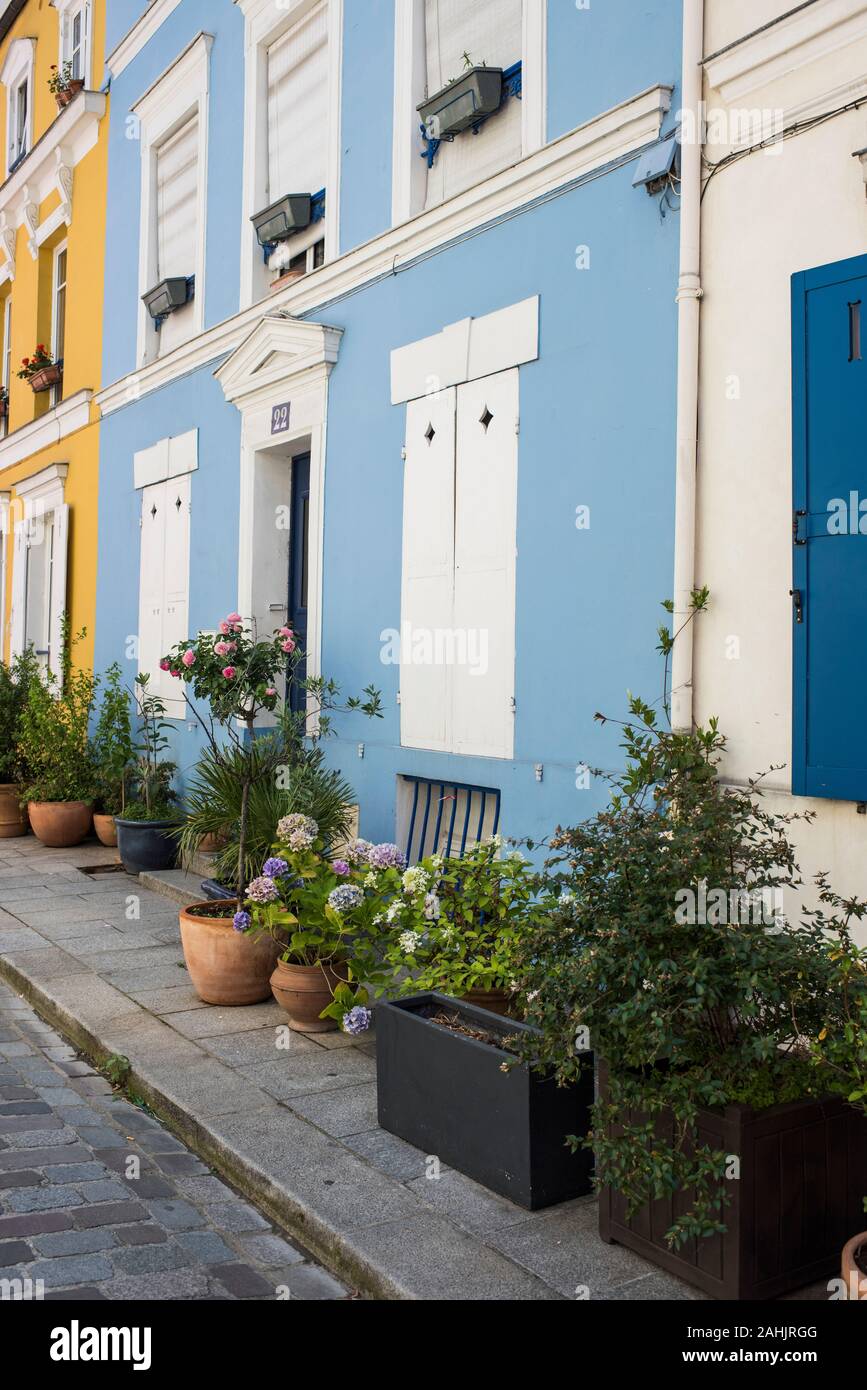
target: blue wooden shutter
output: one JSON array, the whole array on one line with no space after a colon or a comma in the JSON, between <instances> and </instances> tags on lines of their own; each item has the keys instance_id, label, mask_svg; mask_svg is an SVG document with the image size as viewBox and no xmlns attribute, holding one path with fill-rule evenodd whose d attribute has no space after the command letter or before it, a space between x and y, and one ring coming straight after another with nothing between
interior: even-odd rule
<instances>
[{"instance_id":1,"label":"blue wooden shutter","mask_svg":"<svg viewBox=\"0 0 867 1390\"><path fill-rule=\"evenodd\" d=\"M793 788L794 794L867 801L867 355L867 255L800 273L793 277L793 611Z\"/></svg>"}]
</instances>

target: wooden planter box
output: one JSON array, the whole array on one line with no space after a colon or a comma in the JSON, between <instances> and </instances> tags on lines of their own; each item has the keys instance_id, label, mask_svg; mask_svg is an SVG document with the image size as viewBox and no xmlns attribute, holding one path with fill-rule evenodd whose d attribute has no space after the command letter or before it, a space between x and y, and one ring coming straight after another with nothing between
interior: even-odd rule
<instances>
[{"instance_id":1,"label":"wooden planter box","mask_svg":"<svg viewBox=\"0 0 867 1390\"><path fill-rule=\"evenodd\" d=\"M468 1025L498 1038L533 1031L525 1024L436 993L424 993L397 1002L381 1004L376 1007L378 1116L380 1126L521 1206L534 1210L591 1192L592 1154L586 1149L574 1153L565 1143L566 1134L586 1135L593 1096L592 1060L579 1084L560 1088L553 1079L521 1065L502 1071L510 1052L431 1022L428 1016L441 1010L457 1015Z\"/></svg>"},{"instance_id":2,"label":"wooden planter box","mask_svg":"<svg viewBox=\"0 0 867 1390\"><path fill-rule=\"evenodd\" d=\"M867 1118L838 1098L792 1102L758 1112L740 1104L698 1113L700 1139L718 1151L740 1156L740 1179L727 1182L730 1204L719 1213L727 1228L725 1235L693 1240L673 1252L663 1238L678 1214L690 1206L687 1193L648 1204L629 1219L624 1198L607 1186L600 1190L599 1227L603 1241L621 1244L714 1297L727 1300L770 1300L810 1283L839 1275L842 1246L863 1223L863 1199L867 1192Z\"/></svg>"},{"instance_id":3,"label":"wooden planter box","mask_svg":"<svg viewBox=\"0 0 867 1390\"><path fill-rule=\"evenodd\" d=\"M62 379L62 369L59 364L52 364L36 371L27 379L34 393L39 393L50 389L60 383Z\"/></svg>"}]
</instances>

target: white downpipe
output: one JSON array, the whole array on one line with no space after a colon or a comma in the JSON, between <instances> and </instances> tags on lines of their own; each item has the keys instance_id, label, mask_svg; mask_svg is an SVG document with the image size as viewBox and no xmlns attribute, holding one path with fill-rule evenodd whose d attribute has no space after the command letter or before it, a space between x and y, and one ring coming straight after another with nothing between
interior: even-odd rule
<instances>
[{"instance_id":1,"label":"white downpipe","mask_svg":"<svg viewBox=\"0 0 867 1390\"><path fill-rule=\"evenodd\" d=\"M701 277L701 179L702 175L704 0L683 0L683 36L680 246L680 271L677 295L678 319L677 441L675 513L674 600L674 632L678 631L689 618L691 594L695 586L696 512L696 479L698 452L698 413ZM671 690L671 719L674 730L691 730L693 719L693 626L691 622L675 643L672 659Z\"/></svg>"}]
</instances>

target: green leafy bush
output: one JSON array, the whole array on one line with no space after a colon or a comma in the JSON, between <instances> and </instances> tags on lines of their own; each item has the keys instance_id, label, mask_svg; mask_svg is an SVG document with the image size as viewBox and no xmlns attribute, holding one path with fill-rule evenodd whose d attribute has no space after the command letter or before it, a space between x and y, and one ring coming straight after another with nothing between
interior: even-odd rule
<instances>
[{"instance_id":1,"label":"green leafy bush","mask_svg":"<svg viewBox=\"0 0 867 1390\"><path fill-rule=\"evenodd\" d=\"M0 783L27 781L28 769L24 763L19 743L23 710L27 704L30 684L41 679L39 664L31 645L10 664L0 662Z\"/></svg>"},{"instance_id":2,"label":"green leafy bush","mask_svg":"<svg viewBox=\"0 0 867 1390\"><path fill-rule=\"evenodd\" d=\"M119 663L114 663L105 673L99 714L93 738L97 801L103 813L111 815L123 815L136 748L133 741L129 694L122 682L122 671Z\"/></svg>"},{"instance_id":3,"label":"green leafy bush","mask_svg":"<svg viewBox=\"0 0 867 1390\"><path fill-rule=\"evenodd\" d=\"M83 629L72 641L65 630L62 687L54 673L46 672L43 679L30 680L19 726L18 756L27 773L27 783L22 789L22 798L33 802L92 800L96 789L96 772L89 731L98 681L91 672L74 666L71 659L74 646L85 636Z\"/></svg>"}]
</instances>

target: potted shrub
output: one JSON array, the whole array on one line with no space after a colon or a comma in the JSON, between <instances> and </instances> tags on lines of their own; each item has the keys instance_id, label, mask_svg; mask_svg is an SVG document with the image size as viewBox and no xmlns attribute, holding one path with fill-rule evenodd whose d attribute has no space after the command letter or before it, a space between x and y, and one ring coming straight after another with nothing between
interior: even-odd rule
<instances>
[{"instance_id":1,"label":"potted shrub","mask_svg":"<svg viewBox=\"0 0 867 1390\"><path fill-rule=\"evenodd\" d=\"M133 740L128 693L123 684L120 663L115 663L106 671L99 715L94 733L93 744L96 784L96 802L98 809L94 813L94 829L101 843L110 847L117 846L118 840L115 816L124 814L125 810L127 787L136 750Z\"/></svg>"},{"instance_id":2,"label":"potted shrub","mask_svg":"<svg viewBox=\"0 0 867 1390\"><path fill-rule=\"evenodd\" d=\"M84 80L73 76L73 66L71 61L65 61L61 69L55 64L51 64L51 75L48 81L49 89L55 97L58 108L63 110L84 88Z\"/></svg>"},{"instance_id":3,"label":"potted shrub","mask_svg":"<svg viewBox=\"0 0 867 1390\"><path fill-rule=\"evenodd\" d=\"M294 715L280 699L278 687L283 679L293 680L303 657L288 626L275 631L269 640L256 640L239 614L233 612L220 622L218 635L201 631L196 638L181 643L163 659L161 666L184 683L188 708L204 732L210 765L235 782L238 807L235 837L237 855L233 878L236 889L248 881L251 795L258 785L284 778L293 749L301 747L305 726L304 715ZM194 987L205 1002L239 1006L267 998L277 953L276 943L256 932L249 936L239 925L239 895L222 901L192 904L180 912L180 927L186 962ZM326 709L335 706L337 691L333 683L319 678L305 682L318 705L320 734L328 729ZM368 700L349 699L344 708L379 714L379 696L368 690ZM276 719L276 731L256 732L256 723L264 716Z\"/></svg>"},{"instance_id":4,"label":"potted shrub","mask_svg":"<svg viewBox=\"0 0 867 1390\"><path fill-rule=\"evenodd\" d=\"M828 950L831 958L834 988L828 997L829 1008L826 1019L813 1044L813 1055L818 1064L831 1075L833 1087L851 1104L867 1113L867 950L860 949L848 933L848 916L864 917L863 905L852 901L844 902L821 879L822 899L844 923L843 935L837 939L830 932ZM862 1230L847 1241L842 1254L841 1271L843 1296L855 1301L867 1300L867 1230ZM862 1172L865 1212L867 1212L867 1154Z\"/></svg>"},{"instance_id":5,"label":"potted shrub","mask_svg":"<svg viewBox=\"0 0 867 1390\"><path fill-rule=\"evenodd\" d=\"M22 759L19 743L22 713L27 702L30 683L40 680L38 662L32 648L28 647L25 652L18 655L10 665L0 662L0 838L18 837L27 833L27 816L20 783L28 781L28 771Z\"/></svg>"},{"instance_id":6,"label":"potted shrub","mask_svg":"<svg viewBox=\"0 0 867 1390\"><path fill-rule=\"evenodd\" d=\"M819 1037L835 990L827 942L845 938L846 923L838 917L792 923L783 914L783 894L797 894L801 881L788 833L793 816L776 815L762 807L761 780L744 788L722 785L717 774L725 743L715 720L689 732L671 731L658 710L633 697L621 732L626 771L611 777L611 805L576 827L556 832L549 869L558 904L525 947L521 967L529 1020L542 1033L523 1054L552 1067L563 1082L574 1078L579 1062L575 1036L604 1060L590 1136L571 1139L594 1148L600 1192L600 1232L604 1240L622 1243L717 1298L766 1300L827 1275L839 1267L840 1237L860 1211L864 1176L853 1156L864 1152L867 1121L831 1091L827 1077L812 1061L808 1039ZM696 612L707 602L703 593L693 596ZM662 647L670 652L672 637L663 631Z\"/></svg>"},{"instance_id":7,"label":"potted shrub","mask_svg":"<svg viewBox=\"0 0 867 1390\"><path fill-rule=\"evenodd\" d=\"M315 820L297 812L280 819L273 853L263 865L261 874L248 885L242 911L236 915L235 926L255 937L264 934L281 948L270 982L276 1000L286 1012L290 1029L305 1033L330 1031L340 1026L355 1034L366 1030L370 1022L367 985L379 974L373 950L380 899L365 886L369 873L367 856L350 855L349 860L331 859ZM390 846L370 847L371 851L394 849Z\"/></svg>"},{"instance_id":8,"label":"potted shrub","mask_svg":"<svg viewBox=\"0 0 867 1390\"><path fill-rule=\"evenodd\" d=\"M43 844L53 847L68 847L82 841L91 830L94 789L94 769L89 727L98 682L91 672L72 666L70 640L64 623L62 688L49 670L43 678L30 681L21 717L18 742L19 757L27 770L28 783L21 791L27 801L31 827Z\"/></svg>"},{"instance_id":9,"label":"potted shrub","mask_svg":"<svg viewBox=\"0 0 867 1390\"><path fill-rule=\"evenodd\" d=\"M170 747L164 701L148 692L149 674L143 673L136 677L134 697L139 723L138 742L133 745L137 758L133 765L130 778L133 797L124 804L122 815L114 815L120 858L127 872L136 875L144 871L160 871L174 866L177 850L177 833L182 817L172 785L176 765L163 756Z\"/></svg>"},{"instance_id":10,"label":"potted shrub","mask_svg":"<svg viewBox=\"0 0 867 1390\"><path fill-rule=\"evenodd\" d=\"M38 344L32 357L25 357L17 374L19 378L28 381L34 393L44 392L60 384L62 377L62 365L54 360L51 354L43 344Z\"/></svg>"},{"instance_id":11,"label":"potted shrub","mask_svg":"<svg viewBox=\"0 0 867 1390\"><path fill-rule=\"evenodd\" d=\"M473 126L481 119L495 112L500 105L502 97L503 68L490 67L485 63L475 64L469 54L464 53L464 70L460 76L451 79L445 86L418 105L417 109L428 140L449 139Z\"/></svg>"}]
</instances>

